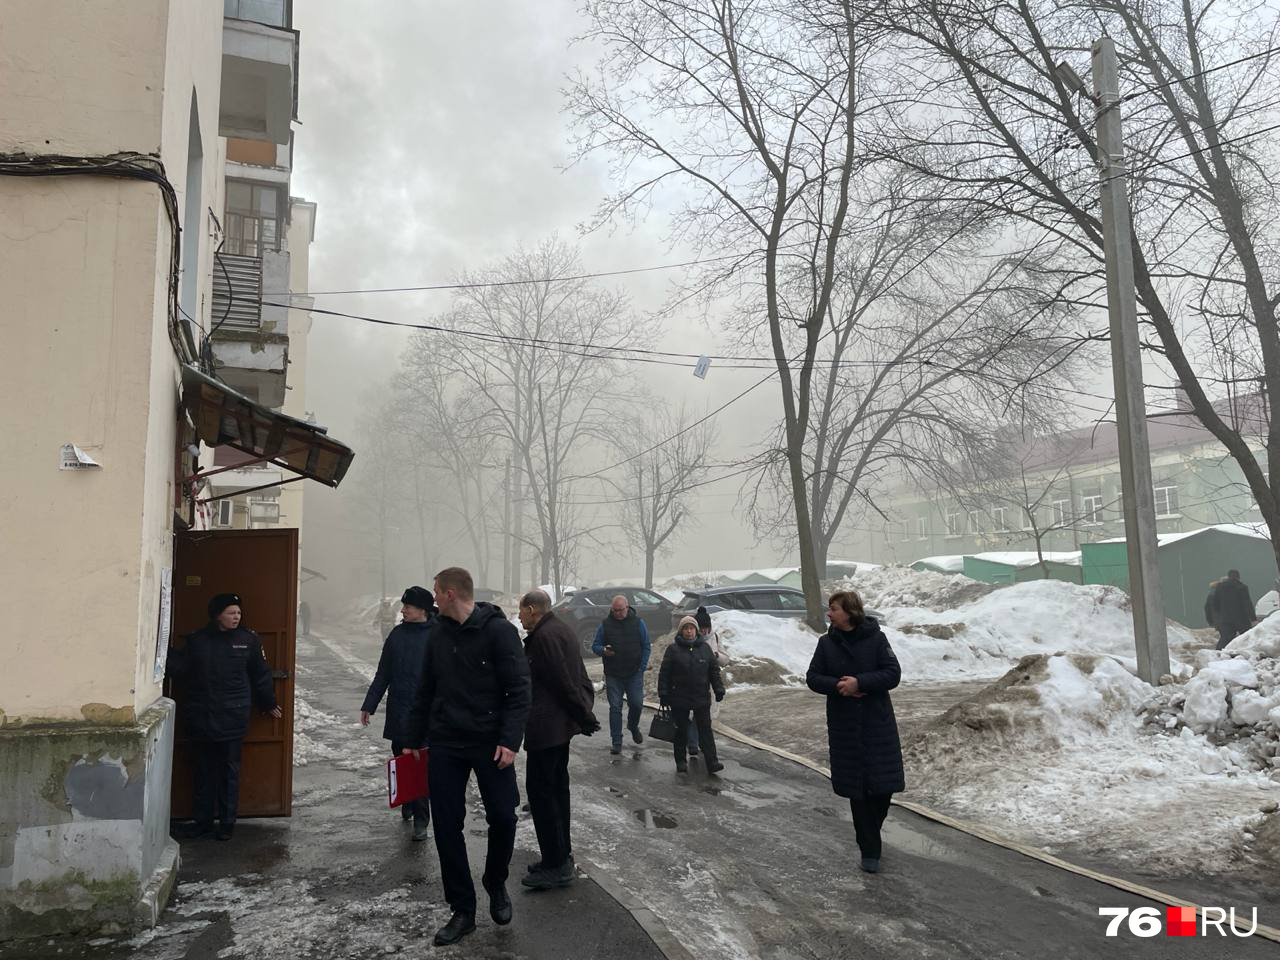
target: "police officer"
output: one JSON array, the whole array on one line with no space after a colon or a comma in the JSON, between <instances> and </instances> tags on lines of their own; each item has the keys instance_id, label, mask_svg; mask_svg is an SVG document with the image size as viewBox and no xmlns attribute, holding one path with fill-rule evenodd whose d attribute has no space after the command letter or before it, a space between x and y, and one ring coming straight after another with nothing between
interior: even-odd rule
<instances>
[{"instance_id":1,"label":"police officer","mask_svg":"<svg viewBox=\"0 0 1280 960\"><path fill-rule=\"evenodd\" d=\"M258 635L241 625L242 613L240 596L228 593L215 596L208 603L209 624L186 638L185 648L169 651L168 673L183 684L178 709L193 747L195 824L184 837L194 839L212 836L215 807L219 818L217 840L230 840L238 808L239 774L242 742L249 725L251 701L277 719L283 715L274 698L271 674Z\"/></svg>"}]
</instances>

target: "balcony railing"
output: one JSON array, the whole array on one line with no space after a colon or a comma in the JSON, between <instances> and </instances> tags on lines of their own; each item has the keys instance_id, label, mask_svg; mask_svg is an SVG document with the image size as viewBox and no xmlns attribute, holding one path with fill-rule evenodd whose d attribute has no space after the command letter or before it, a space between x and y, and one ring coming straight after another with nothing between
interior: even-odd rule
<instances>
[{"instance_id":1,"label":"balcony railing","mask_svg":"<svg viewBox=\"0 0 1280 960\"><path fill-rule=\"evenodd\" d=\"M286 0L224 0L224 17L232 19L243 20L286 29L291 29L291 4Z\"/></svg>"},{"instance_id":2,"label":"balcony railing","mask_svg":"<svg viewBox=\"0 0 1280 960\"><path fill-rule=\"evenodd\" d=\"M263 261L259 258L219 253L213 271L212 323L220 329L258 329L261 324L261 312Z\"/></svg>"}]
</instances>

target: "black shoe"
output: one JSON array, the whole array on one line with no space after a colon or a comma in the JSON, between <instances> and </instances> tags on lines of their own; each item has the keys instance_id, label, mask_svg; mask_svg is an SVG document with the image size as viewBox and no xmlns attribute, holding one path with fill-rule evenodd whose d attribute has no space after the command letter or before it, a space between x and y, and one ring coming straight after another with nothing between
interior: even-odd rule
<instances>
[{"instance_id":1,"label":"black shoe","mask_svg":"<svg viewBox=\"0 0 1280 960\"><path fill-rule=\"evenodd\" d=\"M706 769L709 774L714 774L724 769L724 764L718 761L708 762Z\"/></svg>"},{"instance_id":2,"label":"black shoe","mask_svg":"<svg viewBox=\"0 0 1280 960\"><path fill-rule=\"evenodd\" d=\"M182 840L196 840L209 839L214 836L214 828L212 823L207 824L196 822L179 825L173 829L175 838Z\"/></svg>"},{"instance_id":3,"label":"black shoe","mask_svg":"<svg viewBox=\"0 0 1280 960\"><path fill-rule=\"evenodd\" d=\"M464 936L474 932L476 928L474 914L459 912L454 912L449 922L435 933L433 941L436 946L452 945L460 941Z\"/></svg>"},{"instance_id":4,"label":"black shoe","mask_svg":"<svg viewBox=\"0 0 1280 960\"><path fill-rule=\"evenodd\" d=\"M633 741L636 744L642 744L644 741L644 737L638 726L630 728Z\"/></svg>"},{"instance_id":5,"label":"black shoe","mask_svg":"<svg viewBox=\"0 0 1280 960\"><path fill-rule=\"evenodd\" d=\"M688 773L688 766L687 762L681 761L676 761L676 771L679 773Z\"/></svg>"},{"instance_id":6,"label":"black shoe","mask_svg":"<svg viewBox=\"0 0 1280 960\"><path fill-rule=\"evenodd\" d=\"M690 757L694 757L698 756L699 750L697 746L690 745L688 748L688 753Z\"/></svg>"},{"instance_id":7,"label":"black shoe","mask_svg":"<svg viewBox=\"0 0 1280 960\"><path fill-rule=\"evenodd\" d=\"M879 872L879 858L873 858L863 857L860 864L861 868L864 872L873 873Z\"/></svg>"},{"instance_id":8,"label":"black shoe","mask_svg":"<svg viewBox=\"0 0 1280 960\"><path fill-rule=\"evenodd\" d=\"M412 807L406 804L401 806L400 809L402 820L406 822L413 819L413 812Z\"/></svg>"},{"instance_id":9,"label":"black shoe","mask_svg":"<svg viewBox=\"0 0 1280 960\"><path fill-rule=\"evenodd\" d=\"M561 867L549 869L545 868L532 872L521 881L522 885L534 890L546 890L569 886L576 880L576 871L572 861L567 860Z\"/></svg>"},{"instance_id":10,"label":"black shoe","mask_svg":"<svg viewBox=\"0 0 1280 960\"><path fill-rule=\"evenodd\" d=\"M499 925L508 925L512 919L512 902L504 886L490 893L490 914L493 921Z\"/></svg>"},{"instance_id":11,"label":"black shoe","mask_svg":"<svg viewBox=\"0 0 1280 960\"><path fill-rule=\"evenodd\" d=\"M426 840L430 837L429 824L429 820L414 817L414 827L412 835L412 840L421 842Z\"/></svg>"},{"instance_id":12,"label":"black shoe","mask_svg":"<svg viewBox=\"0 0 1280 960\"><path fill-rule=\"evenodd\" d=\"M216 835L216 839L220 841L228 841L232 838L234 827L234 823L229 824L223 824L219 826Z\"/></svg>"},{"instance_id":13,"label":"black shoe","mask_svg":"<svg viewBox=\"0 0 1280 960\"><path fill-rule=\"evenodd\" d=\"M613 755L620 755L622 751L621 743L611 745L610 753Z\"/></svg>"},{"instance_id":14,"label":"black shoe","mask_svg":"<svg viewBox=\"0 0 1280 960\"><path fill-rule=\"evenodd\" d=\"M527 871L530 875L544 869L545 865L543 861L540 860L527 866ZM576 866L576 862L572 853L568 854L567 862L572 866Z\"/></svg>"}]
</instances>

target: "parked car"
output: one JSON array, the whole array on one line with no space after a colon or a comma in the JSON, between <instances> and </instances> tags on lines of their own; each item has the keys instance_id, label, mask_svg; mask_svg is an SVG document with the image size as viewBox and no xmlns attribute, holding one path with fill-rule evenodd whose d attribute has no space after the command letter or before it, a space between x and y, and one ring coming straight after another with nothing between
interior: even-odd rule
<instances>
[{"instance_id":1,"label":"parked car","mask_svg":"<svg viewBox=\"0 0 1280 960\"><path fill-rule=\"evenodd\" d=\"M586 588L569 594L551 607L557 616L572 628L582 644L584 652L589 653L597 629L605 617L609 616L613 596L624 595L638 617L644 621L651 636L655 637L672 629L672 614L675 604L653 591L642 587L623 587Z\"/></svg>"},{"instance_id":2,"label":"parked car","mask_svg":"<svg viewBox=\"0 0 1280 960\"><path fill-rule=\"evenodd\" d=\"M705 606L709 614L727 610L735 610L788 619L804 619L807 613L803 591L793 587L773 585L740 585L684 590L684 596L672 612L671 619L673 627L682 617L693 614L699 606ZM868 608L865 614L878 620L882 619L879 613Z\"/></svg>"}]
</instances>

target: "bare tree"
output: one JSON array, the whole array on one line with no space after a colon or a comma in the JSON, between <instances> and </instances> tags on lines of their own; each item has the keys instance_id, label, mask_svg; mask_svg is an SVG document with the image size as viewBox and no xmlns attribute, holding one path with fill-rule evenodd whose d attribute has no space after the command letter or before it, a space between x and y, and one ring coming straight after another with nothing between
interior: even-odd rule
<instances>
[{"instance_id":1,"label":"bare tree","mask_svg":"<svg viewBox=\"0 0 1280 960\"><path fill-rule=\"evenodd\" d=\"M697 518L689 511L689 501L694 485L705 478L713 436L711 422L699 423L683 408L675 412L660 407L640 418L621 422L616 437L619 449L628 458L622 466L622 481L616 485L624 501L616 507L621 527L630 545L641 552L645 559L644 586L653 587L655 558L671 546L678 531L693 525Z\"/></svg>"},{"instance_id":2,"label":"bare tree","mask_svg":"<svg viewBox=\"0 0 1280 960\"><path fill-rule=\"evenodd\" d=\"M1094 308L1105 302L1092 102L1069 89L1054 68L1063 59L1080 67L1093 39L1107 32L1121 43L1127 157L1131 166L1136 285L1150 358L1183 390L1195 415L1238 463L1280 556L1280 507L1271 478L1280 478L1280 423L1266 413L1280 401L1278 247L1273 214L1276 202L1276 126L1269 122L1280 88L1274 69L1280 23L1274 10L1254 3L1201 0L1101 0L1087 5L1031 0L996 6L974 0L893 0L878 6L883 28L900 37L903 82L920 90L921 108L900 114L895 157L930 177L933 193L994 218L1023 223L1061 238L1061 255L1041 266L1062 301ZM1252 412L1241 416L1232 396L1255 395ZM1264 456L1250 449L1260 439Z\"/></svg>"}]
</instances>

